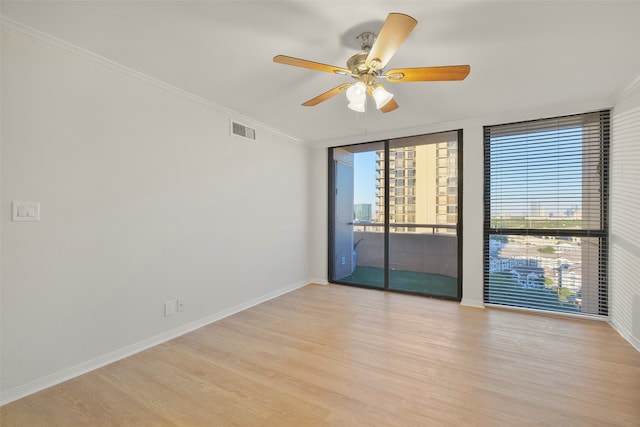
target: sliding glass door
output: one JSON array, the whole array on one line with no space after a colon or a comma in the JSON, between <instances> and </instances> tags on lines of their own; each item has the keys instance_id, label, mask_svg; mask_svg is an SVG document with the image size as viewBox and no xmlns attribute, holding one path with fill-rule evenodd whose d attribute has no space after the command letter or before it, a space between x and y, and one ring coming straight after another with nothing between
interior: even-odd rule
<instances>
[{"instance_id":1,"label":"sliding glass door","mask_svg":"<svg viewBox=\"0 0 640 427\"><path fill-rule=\"evenodd\" d=\"M460 182L458 171L460 132L454 131L330 149L330 234L330 254L329 277L332 282L434 296L459 300L461 295L459 227L458 222ZM345 253L352 247L350 260Z\"/></svg>"}]
</instances>

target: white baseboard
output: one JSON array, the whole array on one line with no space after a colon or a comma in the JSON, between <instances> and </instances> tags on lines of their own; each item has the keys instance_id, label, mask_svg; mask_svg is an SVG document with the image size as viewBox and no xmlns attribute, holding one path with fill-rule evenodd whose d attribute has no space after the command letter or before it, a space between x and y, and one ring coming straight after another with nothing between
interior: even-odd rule
<instances>
[{"instance_id":1,"label":"white baseboard","mask_svg":"<svg viewBox=\"0 0 640 427\"><path fill-rule=\"evenodd\" d=\"M466 306L478 308L485 308L484 302L482 300L478 300L465 298L463 297L460 303L462 306Z\"/></svg>"},{"instance_id":2,"label":"white baseboard","mask_svg":"<svg viewBox=\"0 0 640 427\"><path fill-rule=\"evenodd\" d=\"M310 283L325 285L328 285L329 283L326 278L311 278L310 281Z\"/></svg>"},{"instance_id":3,"label":"white baseboard","mask_svg":"<svg viewBox=\"0 0 640 427\"><path fill-rule=\"evenodd\" d=\"M635 348L640 353L640 339L633 336L633 334L625 329L620 327L616 322L610 321L609 323L615 331L619 334Z\"/></svg>"},{"instance_id":4,"label":"white baseboard","mask_svg":"<svg viewBox=\"0 0 640 427\"><path fill-rule=\"evenodd\" d=\"M61 383L117 361L150 348L237 313L307 285L309 281L303 281L277 290L189 323L114 351L28 383L0 393L0 406L4 405L37 392Z\"/></svg>"}]
</instances>

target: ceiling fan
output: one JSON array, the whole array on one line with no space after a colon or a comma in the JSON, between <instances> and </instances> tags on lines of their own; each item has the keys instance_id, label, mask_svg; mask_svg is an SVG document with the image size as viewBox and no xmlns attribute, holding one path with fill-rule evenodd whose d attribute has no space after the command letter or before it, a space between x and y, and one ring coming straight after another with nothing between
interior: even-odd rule
<instances>
[{"instance_id":1,"label":"ceiling fan","mask_svg":"<svg viewBox=\"0 0 640 427\"><path fill-rule=\"evenodd\" d=\"M349 101L348 108L358 112L364 112L366 108L366 95L369 94L374 100L378 109L385 113L395 110L398 106L391 93L385 90L382 84L376 83L376 79L385 79L390 82L445 81L465 80L470 71L470 65L464 65L392 69L384 74L383 69L417 24L417 20L405 14L397 13L389 13L378 35L371 32L365 32L356 37L360 42L362 51L350 57L347 61L347 68L334 66L283 55L278 55L273 58L273 62L342 75L350 76L356 79L356 83L344 83L303 103L302 106L314 106L333 97L346 90L346 94Z\"/></svg>"}]
</instances>

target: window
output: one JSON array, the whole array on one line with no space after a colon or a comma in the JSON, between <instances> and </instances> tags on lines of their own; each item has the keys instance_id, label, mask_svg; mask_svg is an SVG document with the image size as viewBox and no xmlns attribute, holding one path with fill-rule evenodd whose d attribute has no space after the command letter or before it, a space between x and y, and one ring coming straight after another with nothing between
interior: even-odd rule
<instances>
[{"instance_id":1,"label":"window","mask_svg":"<svg viewBox=\"0 0 640 427\"><path fill-rule=\"evenodd\" d=\"M608 315L607 266L608 236L609 111L592 113L485 127L484 132L485 163L484 264L485 303L581 314Z\"/></svg>"}]
</instances>

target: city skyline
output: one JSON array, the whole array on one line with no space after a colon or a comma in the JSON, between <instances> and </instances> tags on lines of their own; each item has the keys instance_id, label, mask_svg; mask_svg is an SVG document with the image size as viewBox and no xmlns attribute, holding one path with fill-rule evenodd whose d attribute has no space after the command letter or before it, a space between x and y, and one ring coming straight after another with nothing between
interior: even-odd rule
<instances>
[{"instance_id":1,"label":"city skyline","mask_svg":"<svg viewBox=\"0 0 640 427\"><path fill-rule=\"evenodd\" d=\"M499 136L491 136L490 193L499 200L499 204L491 204L490 209L492 216L532 216L532 204L537 204L539 210L544 211L546 216L563 216L568 210L582 210L584 177L583 164L590 154L584 151L583 142L583 132L580 126L561 129L554 129L531 133Z\"/></svg>"}]
</instances>

